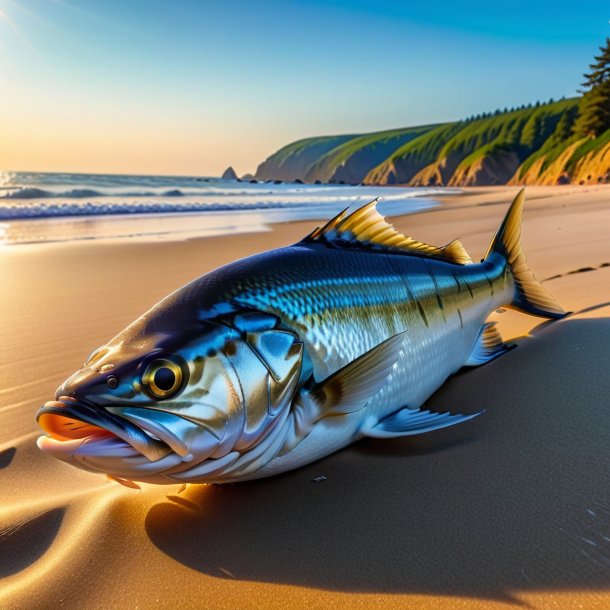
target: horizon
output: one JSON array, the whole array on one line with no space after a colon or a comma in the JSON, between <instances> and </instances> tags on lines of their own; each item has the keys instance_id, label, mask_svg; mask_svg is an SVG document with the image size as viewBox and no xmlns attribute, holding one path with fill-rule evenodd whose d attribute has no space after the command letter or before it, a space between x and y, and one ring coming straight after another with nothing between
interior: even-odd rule
<instances>
[{"instance_id":1,"label":"horizon","mask_svg":"<svg viewBox=\"0 0 610 610\"><path fill-rule=\"evenodd\" d=\"M216 175L201 173L155 173L122 171L73 171L64 169L54 170L8 169L0 168L0 177L4 174L25 174L29 173L59 175L63 174L70 175L94 175L117 176L172 178L206 178L217 179L227 169L235 169L230 163ZM282 148L300 141L325 137L334 137L344 135L349 135L354 138L366 135L389 132L403 128L422 127L433 125L440 125L465 120L467 116L453 121L443 121L436 123L428 123L424 125L407 125L385 129L374 132L364 132L347 134L343 133L331 133L307 135L301 138L284 143L268 156L271 156ZM571 99L576 99L577 95L572 98L562 98L540 101L540 105ZM493 118L494 109L482 112L492 116L480 118ZM519 107L507 108L507 113L519 111ZM536 102L528 102L519 106L535 105ZM244 176L250 173L238 172L238 176ZM500 109L503 115L505 109ZM261 159L257 164L265 160ZM256 168L252 172L253 176Z\"/></svg>"},{"instance_id":2,"label":"horizon","mask_svg":"<svg viewBox=\"0 0 610 610\"><path fill-rule=\"evenodd\" d=\"M589 63L608 34L610 13L589 0L575 16L567 2L517 3L528 8L528 19L520 21L516 10L508 14L478 1L456 7L445 1L432 17L423 3L407 7L398 2L295 2L277 7L267 1L254 8L242 1L227 8L186 0L168 9L164 2L129 2L92 0L83 8L58 0L0 0L0 75L8 92L0 103L0 168L9 172L86 173L131 175L216 176L232 165L238 174L254 173L257 165L279 148L299 139L324 135L369 133L418 125L450 122L499 108L574 97Z\"/></svg>"}]
</instances>

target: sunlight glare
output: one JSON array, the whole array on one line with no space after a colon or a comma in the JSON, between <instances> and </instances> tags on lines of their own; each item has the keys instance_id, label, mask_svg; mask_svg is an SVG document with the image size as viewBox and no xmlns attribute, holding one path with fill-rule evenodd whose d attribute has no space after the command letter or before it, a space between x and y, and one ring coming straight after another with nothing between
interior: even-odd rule
<instances>
[{"instance_id":1,"label":"sunlight glare","mask_svg":"<svg viewBox=\"0 0 610 610\"><path fill-rule=\"evenodd\" d=\"M12 31L30 50L34 51L33 46L17 26L9 14L0 6L0 24L5 23ZM11 6L30 15L34 16L31 12L12 0L3 0Z\"/></svg>"}]
</instances>

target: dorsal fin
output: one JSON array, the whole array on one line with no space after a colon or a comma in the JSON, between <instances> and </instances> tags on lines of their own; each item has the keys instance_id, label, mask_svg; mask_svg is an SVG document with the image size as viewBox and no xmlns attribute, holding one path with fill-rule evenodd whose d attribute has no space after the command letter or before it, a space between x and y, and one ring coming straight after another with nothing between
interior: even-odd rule
<instances>
[{"instance_id":1,"label":"dorsal fin","mask_svg":"<svg viewBox=\"0 0 610 610\"><path fill-rule=\"evenodd\" d=\"M303 241L322 241L338 247L351 247L364 246L374 249L439 258L446 261L461 264L471 263L471 259L460 242L455 240L443 247L436 247L416 240L400 233L379 213L376 207L378 198L347 215L347 208L341 212L321 228L315 230Z\"/></svg>"},{"instance_id":2,"label":"dorsal fin","mask_svg":"<svg viewBox=\"0 0 610 610\"><path fill-rule=\"evenodd\" d=\"M460 241L456 239L441 248L443 253L443 257L456 263L463 264L468 264L473 262L471 258Z\"/></svg>"}]
</instances>

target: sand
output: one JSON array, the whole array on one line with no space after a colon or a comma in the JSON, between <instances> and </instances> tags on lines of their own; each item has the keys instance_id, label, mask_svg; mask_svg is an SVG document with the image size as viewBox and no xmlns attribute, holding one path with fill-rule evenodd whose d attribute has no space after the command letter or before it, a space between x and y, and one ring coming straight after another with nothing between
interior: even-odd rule
<instances>
[{"instance_id":1,"label":"sand","mask_svg":"<svg viewBox=\"0 0 610 610\"><path fill-rule=\"evenodd\" d=\"M94 349L167 293L200 274L236 258L298 240L317 224L310 222L276 225L271 232L177 242L95 242L11 247L0 250L0 608L326 608L349 607L498 608L519 605L537 608L610 608L610 502L608 480L610 461L610 191L609 187L529 187L523 239L531 266L572 316L554 323L510 312L494 314L506 339L517 337L518 348L490 364L452 377L429 401L430 408L468 412L487 409L484 415L462 426L414 438L386 441L366 440L314 464L275 478L229 486L191 486L179 496L177 487L144 486L140 493L58 462L36 448L35 410ZM396 219L396 227L422 240L440 244L460 236L475 260L482 257L515 189L501 188L466 189L463 196L447 197L436 210ZM311 481L321 474L328 479L320 484Z\"/></svg>"}]
</instances>

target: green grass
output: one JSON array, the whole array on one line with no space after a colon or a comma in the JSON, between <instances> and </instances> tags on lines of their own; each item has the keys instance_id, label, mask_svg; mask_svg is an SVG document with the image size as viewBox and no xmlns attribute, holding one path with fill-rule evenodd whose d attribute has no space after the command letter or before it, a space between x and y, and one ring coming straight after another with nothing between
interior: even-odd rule
<instances>
[{"instance_id":1,"label":"green grass","mask_svg":"<svg viewBox=\"0 0 610 610\"><path fill-rule=\"evenodd\" d=\"M556 102L535 107L516 110L467 123L455 136L445 143L439 154L440 160L453 154L465 158L475 151L493 142L508 146L517 153L519 157L525 158L544 143L553 132L563 112L568 108L576 104L576 100L571 99Z\"/></svg>"},{"instance_id":2,"label":"green grass","mask_svg":"<svg viewBox=\"0 0 610 610\"><path fill-rule=\"evenodd\" d=\"M607 145L610 141L610 129L596 138L592 138L585 141L579 146L576 149L570 159L568 165L568 170L573 168L579 160L589 153L597 150Z\"/></svg>"},{"instance_id":3,"label":"green grass","mask_svg":"<svg viewBox=\"0 0 610 610\"><path fill-rule=\"evenodd\" d=\"M362 180L371 167L381 161L407 141L413 140L435 128L436 124L407 128L390 130L363 135L350 139L329 151L309 168L307 178L308 180L319 179L324 181L332 179L340 166L346 165L355 157L361 162L363 154L367 157L365 163L369 163L365 171L356 172L360 175L357 179Z\"/></svg>"},{"instance_id":4,"label":"green grass","mask_svg":"<svg viewBox=\"0 0 610 610\"><path fill-rule=\"evenodd\" d=\"M283 147L269 157L259 165L256 174L256 179L273 179L277 178L288 179L304 178L310 165L330 150L355 137L354 135L337 135L331 136L311 137L294 142Z\"/></svg>"},{"instance_id":5,"label":"green grass","mask_svg":"<svg viewBox=\"0 0 610 610\"><path fill-rule=\"evenodd\" d=\"M509 152L513 149L508 144L500 142L492 142L475 150L461 161L456 171L471 166L484 157L492 155L497 152Z\"/></svg>"}]
</instances>

